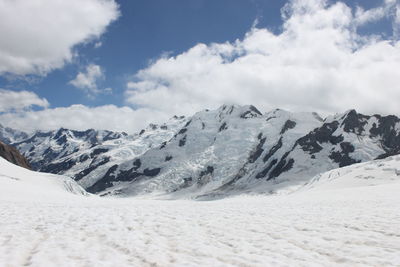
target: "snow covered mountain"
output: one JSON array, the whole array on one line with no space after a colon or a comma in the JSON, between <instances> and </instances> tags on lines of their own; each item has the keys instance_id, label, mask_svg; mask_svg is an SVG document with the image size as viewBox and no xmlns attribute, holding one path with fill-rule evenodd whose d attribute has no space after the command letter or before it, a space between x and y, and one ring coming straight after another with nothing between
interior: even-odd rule
<instances>
[{"instance_id":1,"label":"snow covered mountain","mask_svg":"<svg viewBox=\"0 0 400 267\"><path fill-rule=\"evenodd\" d=\"M4 127L1 123L0 125L0 141L2 141L7 144L9 144L21 141L26 139L30 136L28 134L22 131L21 131L7 127Z\"/></svg>"},{"instance_id":2,"label":"snow covered mountain","mask_svg":"<svg viewBox=\"0 0 400 267\"><path fill-rule=\"evenodd\" d=\"M22 141L11 144L18 148L30 161L32 168L39 171L65 175L73 178L85 187L100 177L104 176L111 167L116 164L121 164L129 160L134 159L142 154L150 148L155 147L168 140L181 128L185 121L185 117L173 117L167 123L159 126L152 124L138 133L133 135L129 135L123 132L99 131L91 129L84 131L80 131L70 130L62 128L56 131L43 132L39 131Z\"/></svg>"},{"instance_id":3,"label":"snow covered mountain","mask_svg":"<svg viewBox=\"0 0 400 267\"><path fill-rule=\"evenodd\" d=\"M175 117L162 125L152 125L138 133L133 135L103 131L90 130L83 132L64 129L50 132L39 132L29 138L13 144L30 160L34 169L71 176L82 186L91 193L132 195L149 194L171 194L175 197L211 197L238 192L275 192L281 190L291 190L300 186L316 175L336 168L393 155L400 153L400 119L394 116L362 115L353 110L323 119L315 113L293 113L278 109L264 114L252 106L225 105L216 110L204 110L190 117Z\"/></svg>"}]
</instances>

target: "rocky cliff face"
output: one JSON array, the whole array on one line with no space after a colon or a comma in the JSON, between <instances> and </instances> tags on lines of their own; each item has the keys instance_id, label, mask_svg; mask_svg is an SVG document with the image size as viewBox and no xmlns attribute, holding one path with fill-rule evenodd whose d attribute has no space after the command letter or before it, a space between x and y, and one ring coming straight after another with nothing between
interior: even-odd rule
<instances>
[{"instance_id":1,"label":"rocky cliff face","mask_svg":"<svg viewBox=\"0 0 400 267\"><path fill-rule=\"evenodd\" d=\"M30 166L26 158L19 153L17 149L0 141L0 156L10 162L17 165L25 168L30 169Z\"/></svg>"},{"instance_id":2,"label":"rocky cliff face","mask_svg":"<svg viewBox=\"0 0 400 267\"><path fill-rule=\"evenodd\" d=\"M317 174L336 168L397 154L400 152L400 119L395 116L363 115L353 110L323 119L315 113L293 113L278 109L264 114L253 106L224 105L218 109L201 111L190 117L175 117L162 125L152 125L136 134L130 135L105 131L88 130L83 132L64 129L50 132L39 132L28 138L15 144L32 163L34 168L38 170L71 176L90 192L102 194L114 194L133 195L153 193L187 197L217 196L223 194L239 192L274 192L301 185Z\"/></svg>"}]
</instances>

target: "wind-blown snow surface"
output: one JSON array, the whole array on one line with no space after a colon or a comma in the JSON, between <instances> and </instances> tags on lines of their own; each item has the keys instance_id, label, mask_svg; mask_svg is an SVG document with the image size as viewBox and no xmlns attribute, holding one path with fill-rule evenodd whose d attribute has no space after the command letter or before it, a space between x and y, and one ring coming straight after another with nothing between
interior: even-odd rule
<instances>
[{"instance_id":1,"label":"wind-blown snow surface","mask_svg":"<svg viewBox=\"0 0 400 267\"><path fill-rule=\"evenodd\" d=\"M0 266L329 266L341 264L347 266L400 266L400 234L398 224L400 220L400 175L400 155L379 161L356 165L336 170L317 176L300 190L288 195L250 196L239 196L216 201L156 200L133 198L101 198L94 196L86 197L72 194L60 201L60 197L53 195L33 200L19 195L3 194L15 186L4 173L0 177L1 184L0 205ZM54 187L46 184L46 191ZM32 186L31 190L38 190L39 186ZM11 177L22 178L15 175Z\"/></svg>"}]
</instances>

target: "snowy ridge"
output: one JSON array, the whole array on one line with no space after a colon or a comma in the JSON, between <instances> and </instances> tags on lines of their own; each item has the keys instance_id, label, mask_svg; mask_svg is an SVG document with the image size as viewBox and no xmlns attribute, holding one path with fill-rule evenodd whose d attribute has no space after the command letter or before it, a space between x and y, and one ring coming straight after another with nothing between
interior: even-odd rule
<instances>
[{"instance_id":1,"label":"snowy ridge","mask_svg":"<svg viewBox=\"0 0 400 267\"><path fill-rule=\"evenodd\" d=\"M0 199L3 201L26 201L30 202L41 201L56 201L67 199L78 195L82 196L87 195L86 191L73 180L68 177L58 175L42 173L31 171L13 164L0 157Z\"/></svg>"},{"instance_id":2,"label":"snowy ridge","mask_svg":"<svg viewBox=\"0 0 400 267\"><path fill-rule=\"evenodd\" d=\"M336 189L378 185L396 183L400 182L400 155L390 157L380 160L375 160L363 163L356 164L349 166L332 170L315 176L301 188L301 191L316 190L329 190Z\"/></svg>"},{"instance_id":3,"label":"snowy ridge","mask_svg":"<svg viewBox=\"0 0 400 267\"><path fill-rule=\"evenodd\" d=\"M168 195L173 198L208 198L244 192L251 193L274 193L295 190L316 175L337 168L398 154L400 153L400 119L395 116L364 115L352 110L323 119L317 113L294 113L278 109L263 114L253 106L223 105L219 109L201 111L190 117L174 117L162 125L151 125L138 133L131 135L106 131L73 131L65 129L45 133L39 132L27 139L15 144L38 170L71 176L89 192L104 195Z\"/></svg>"},{"instance_id":4,"label":"snowy ridge","mask_svg":"<svg viewBox=\"0 0 400 267\"><path fill-rule=\"evenodd\" d=\"M2 141L7 144L9 144L21 141L26 139L30 136L28 134L22 131L16 130L8 127L4 127L4 126L0 124L0 141Z\"/></svg>"}]
</instances>

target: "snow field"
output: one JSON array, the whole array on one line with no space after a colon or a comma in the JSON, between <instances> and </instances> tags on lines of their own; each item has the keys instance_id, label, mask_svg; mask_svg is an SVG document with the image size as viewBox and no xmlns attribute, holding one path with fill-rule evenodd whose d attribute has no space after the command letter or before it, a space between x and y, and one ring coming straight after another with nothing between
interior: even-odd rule
<instances>
[{"instance_id":1,"label":"snow field","mask_svg":"<svg viewBox=\"0 0 400 267\"><path fill-rule=\"evenodd\" d=\"M56 203L46 202L38 203L1 201L0 206L0 266L330 266L334 265L355 266L395 266L400 264L400 235L398 224L400 220L399 182L394 184L327 191L303 192L285 196L246 196L214 201L199 202L182 200L110 199L102 199L94 197L79 197L68 203Z\"/></svg>"}]
</instances>

